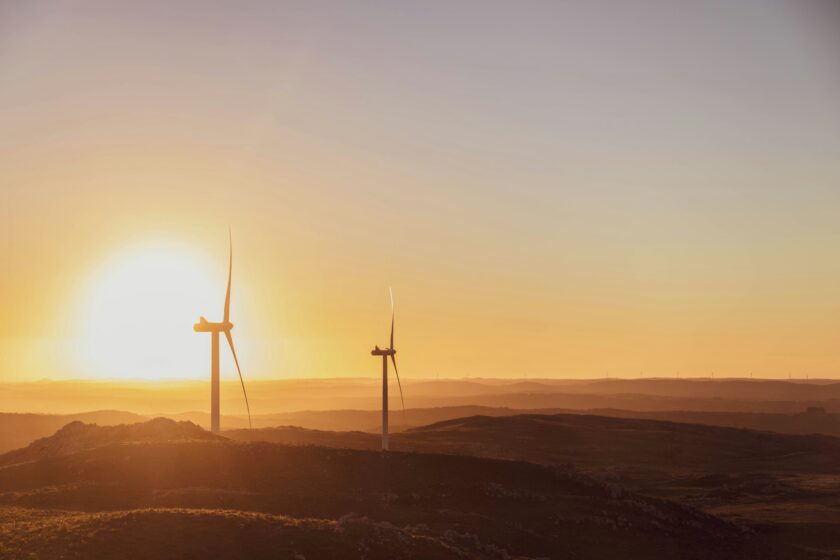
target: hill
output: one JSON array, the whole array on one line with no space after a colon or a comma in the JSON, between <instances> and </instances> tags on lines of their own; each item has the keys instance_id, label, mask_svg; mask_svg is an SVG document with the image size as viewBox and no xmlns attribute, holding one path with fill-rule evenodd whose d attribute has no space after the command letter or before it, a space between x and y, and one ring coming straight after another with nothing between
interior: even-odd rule
<instances>
[{"instance_id":1,"label":"hill","mask_svg":"<svg viewBox=\"0 0 840 560\"><path fill-rule=\"evenodd\" d=\"M614 558L618 549L623 558L817 558L812 553L780 543L772 534L757 534L738 525L672 502L638 495L563 468L455 455L376 452L236 442L219 438L195 438L193 428L161 427L165 420L136 431L153 437L125 437L123 431L94 426L76 427L32 448L63 450L59 453L29 453L26 463L0 456L0 505L13 521L19 508L27 508L33 524L21 523L15 531L6 524L0 546L23 553L36 552L42 558L57 558L60 550L71 550L75 557L101 557L101 550L115 550L121 534L143 531L146 549L119 548L122 557L179 557L165 547L180 538L177 554L221 559L230 548L233 528L253 544L249 558L277 558L272 543L291 538L307 558L373 558L396 557L463 558ZM303 552L304 543L317 541L325 530L324 547L335 546L334 550L308 548L310 556ZM276 524L272 516L286 516L294 520ZM85 511L53 517L55 510ZM187 437L170 437L182 429Z\"/></svg>"},{"instance_id":2,"label":"hill","mask_svg":"<svg viewBox=\"0 0 840 560\"><path fill-rule=\"evenodd\" d=\"M337 520L307 519L232 510L161 508L99 513L43 511L19 508L0 508L0 537L2 557L11 560L51 559L78 560L118 558L128 560L203 558L208 559L228 559L235 558L270 559L285 558L296 560L364 557L370 559L442 560L492 558L479 548L459 542L455 537L440 538L430 537L410 528L402 528L356 516L347 516Z\"/></svg>"},{"instance_id":3,"label":"hill","mask_svg":"<svg viewBox=\"0 0 840 560\"><path fill-rule=\"evenodd\" d=\"M551 415L556 414L578 414L624 418L634 418L751 429L796 434L820 434L840 436L840 414L827 412L821 406L809 410L803 405L795 412L788 413L711 411L707 410L632 410L609 408L581 409L567 408L518 408L479 406L452 406L428 408L409 408L404 412L397 410L391 416L391 431L395 432L453 419L475 416L511 416L527 414ZM378 410L329 410L325 411L302 411L254 416L254 425L261 428L281 426L297 426L314 430L379 432L382 413ZM168 416L172 418L190 420L205 426L207 414L199 413ZM247 420L236 418L225 418L223 425L230 429L247 428Z\"/></svg>"},{"instance_id":4,"label":"hill","mask_svg":"<svg viewBox=\"0 0 840 560\"><path fill-rule=\"evenodd\" d=\"M381 436L371 433L355 431L340 432L336 431L312 430L294 426L281 426L283 427L228 430L223 432L224 436L237 441L252 442L257 441L275 443L294 446L314 446L378 451L381 446Z\"/></svg>"},{"instance_id":5,"label":"hill","mask_svg":"<svg viewBox=\"0 0 840 560\"><path fill-rule=\"evenodd\" d=\"M110 444L122 444L158 441L220 440L220 436L212 434L189 422L175 422L169 419L158 418L147 422L113 426L100 426L77 421L66 425L51 436L37 440L24 448L0 455L0 466L22 463L75 453L87 449L91 449Z\"/></svg>"},{"instance_id":6,"label":"hill","mask_svg":"<svg viewBox=\"0 0 840 560\"><path fill-rule=\"evenodd\" d=\"M659 421L563 414L496 417L481 416L451 420L392 435L391 448L411 452L447 453L555 464L573 464L575 468L647 495L673 499L728 518L770 524L789 541L840 553L840 511L835 500L840 488L840 439L828 436L805 436ZM375 434L307 431L299 428L281 428L227 432L229 438L260 439L289 444L379 449L380 438Z\"/></svg>"},{"instance_id":7,"label":"hill","mask_svg":"<svg viewBox=\"0 0 840 560\"><path fill-rule=\"evenodd\" d=\"M573 414L525 415L498 417L479 416L450 420L411 430L394 436L394 446L414 451L427 450L532 461L542 463L571 463L587 467L605 467L617 464L627 467L660 468L666 461L669 470L743 472L752 471L837 472L840 464L840 439L818 435L794 435L712 426L642 419L614 418Z\"/></svg>"},{"instance_id":8,"label":"hill","mask_svg":"<svg viewBox=\"0 0 840 560\"><path fill-rule=\"evenodd\" d=\"M793 413L702 411L692 410L633 410L610 408L583 409L565 408L519 408L476 406L460 406L406 409L405 414L396 410L391 419L391 431L396 432L458 418L473 416L510 416L526 414L580 414L626 418L661 420L684 423L702 424L799 434L822 434L840 436L840 414L828 412L819 407L809 412L803 404ZM26 446L36 439L50 435L63 426L74 421L110 425L144 422L150 418L129 412L111 411L96 411L70 415L56 415L0 413L0 453ZM345 432L354 431L378 433L382 414L377 410L330 410L320 411L307 410L283 413L254 415L254 427L296 426L314 430ZM204 427L209 427L209 414L202 412L186 412L159 415L181 421L189 421ZM221 424L227 430L243 429L248 427L247 418L224 415ZM638 405L639 398L633 401Z\"/></svg>"},{"instance_id":9,"label":"hill","mask_svg":"<svg viewBox=\"0 0 840 560\"><path fill-rule=\"evenodd\" d=\"M659 469L667 466L668 472L741 472L774 471L835 473L840 469L840 439L821 435L796 435L705 425L632 418L618 418L578 414L522 414L510 416L477 416L448 420L394 434L391 438L391 449L403 451L445 453L527 461L546 464L573 464L586 469L622 468ZM310 430L294 427L278 427L252 430L229 430L224 435L233 439L247 441L267 441L292 445L319 445L360 449L379 449L379 435L359 432L337 432Z\"/></svg>"},{"instance_id":10,"label":"hill","mask_svg":"<svg viewBox=\"0 0 840 560\"><path fill-rule=\"evenodd\" d=\"M39 438L47 436L69 423L77 421L102 425L115 425L145 421L149 419L130 412L106 410L66 415L21 413L0 413L0 453L25 446Z\"/></svg>"},{"instance_id":11,"label":"hill","mask_svg":"<svg viewBox=\"0 0 840 560\"><path fill-rule=\"evenodd\" d=\"M597 409L580 411L591 415L658 420L674 422L741 428L790 434L818 434L840 436L840 414L827 412L821 407L815 407L809 410L805 409L800 412L792 413L685 411L634 411L610 409ZM556 413L573 411L556 411Z\"/></svg>"}]
</instances>

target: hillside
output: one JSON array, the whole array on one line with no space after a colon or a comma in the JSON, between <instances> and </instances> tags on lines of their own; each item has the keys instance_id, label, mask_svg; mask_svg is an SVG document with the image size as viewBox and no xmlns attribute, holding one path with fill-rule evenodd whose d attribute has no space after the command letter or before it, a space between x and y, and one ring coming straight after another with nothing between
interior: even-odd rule
<instances>
[{"instance_id":1,"label":"hillside","mask_svg":"<svg viewBox=\"0 0 840 560\"><path fill-rule=\"evenodd\" d=\"M618 418L578 414L522 414L511 416L476 416L443 421L392 435L391 446L393 450L458 454L550 464L574 464L580 468L594 469L615 467L647 469L667 468L668 472L731 472L778 471L835 473L840 469L840 439L819 435L796 435L705 425L632 418ZM247 441L259 440L294 445L319 445L360 449L378 449L381 437L372 433L307 430L292 426L250 430L229 430L224 435L233 439Z\"/></svg>"},{"instance_id":2,"label":"hillside","mask_svg":"<svg viewBox=\"0 0 840 560\"><path fill-rule=\"evenodd\" d=\"M391 431L396 432L449 420L473 416L510 416L526 414L581 414L622 418L647 419L731 427L796 434L822 434L840 436L840 414L820 411L807 412L805 406L800 406L795 413L695 411L691 410L632 410L609 408L584 409L564 408L519 408L476 406L450 406L452 407L410 408L404 413L397 411L391 417ZM143 422L150 418L128 412L112 411L96 411L87 413L68 415L55 415L0 413L0 453L23 447L35 440L52 434L64 425L76 421L101 425L114 425ZM378 432L382 414L377 410L338 410L309 411L254 415L253 421L256 428L271 428L279 426L296 426L309 429L333 432ZM204 427L209 427L209 415L203 411L158 415L182 421L189 421ZM245 429L248 425L247 418L223 415L221 424L225 430ZM327 435L324 445L333 446Z\"/></svg>"},{"instance_id":3,"label":"hillside","mask_svg":"<svg viewBox=\"0 0 840 560\"><path fill-rule=\"evenodd\" d=\"M204 440L220 440L220 436L214 435L189 422L175 422L168 419L158 418L146 422L113 426L100 426L93 424L87 424L77 421L66 425L51 436L37 440L24 448L0 455L0 466L22 463L64 455L112 444L122 444L148 442Z\"/></svg>"},{"instance_id":4,"label":"hillside","mask_svg":"<svg viewBox=\"0 0 840 560\"><path fill-rule=\"evenodd\" d=\"M797 412L784 413L758 412L736 412L697 410L630 410L610 408L579 409L571 408L520 408L477 406L453 406L428 408L409 408L404 413L400 410L393 412L391 420L391 431L396 432L444 421L472 416L511 416L527 414L551 415L556 414L578 414L624 418L633 418L740 428L795 434L820 434L840 436L840 414L826 412L821 406L809 411L802 405ZM326 411L303 411L255 416L254 423L255 427L297 426L314 430L379 432L382 413L378 410L330 410ZM225 418L223 425L230 429L247 428L247 421L239 418ZM197 413L169 416L173 418L206 423L206 414Z\"/></svg>"},{"instance_id":5,"label":"hillside","mask_svg":"<svg viewBox=\"0 0 840 560\"><path fill-rule=\"evenodd\" d=\"M306 429L295 426L281 426L283 427L228 430L223 432L224 436L233 440L249 442L257 441L296 446L315 446L364 450L379 450L381 446L381 436L366 432L350 431L344 432Z\"/></svg>"},{"instance_id":6,"label":"hillside","mask_svg":"<svg viewBox=\"0 0 840 560\"><path fill-rule=\"evenodd\" d=\"M812 410L804 410L794 413L738 412L680 411L634 411L610 409L595 409L580 412L592 415L669 421L674 422L731 427L800 435L817 434L840 436L840 414L826 412L822 407L816 407ZM556 413L571 411L556 411Z\"/></svg>"},{"instance_id":7,"label":"hillside","mask_svg":"<svg viewBox=\"0 0 840 560\"><path fill-rule=\"evenodd\" d=\"M804 436L658 421L563 414L550 416L476 417L450 420L391 436L391 449L419 452L446 453L528 461L547 464L573 464L575 468L643 494L676 500L728 518L769 524L789 541L840 553L840 509L835 498L840 489L840 439L827 436ZM227 432L229 438L260 439L289 444L379 449L380 439L376 434L321 432L284 428Z\"/></svg>"},{"instance_id":8,"label":"hillside","mask_svg":"<svg viewBox=\"0 0 840 560\"><path fill-rule=\"evenodd\" d=\"M467 560L493 557L477 546L455 536L431 537L411 528L400 528L390 524L350 515L337 520L303 519L260 513L209 509L162 508L96 513L45 511L17 508L0 508L0 538L2 557L9 560L51 559L80 560L116 558L131 560L200 558L205 559L317 559L352 558L362 556L371 560L387 560L398 558L409 560Z\"/></svg>"},{"instance_id":9,"label":"hillside","mask_svg":"<svg viewBox=\"0 0 840 560\"><path fill-rule=\"evenodd\" d=\"M25 446L35 440L52 434L57 430L69 423L77 421L102 425L115 425L146 421L148 418L129 412L108 410L102 410L68 415L19 413L0 413L0 453Z\"/></svg>"},{"instance_id":10,"label":"hillside","mask_svg":"<svg viewBox=\"0 0 840 560\"><path fill-rule=\"evenodd\" d=\"M427 450L532 461L542 463L571 463L586 467L604 467L617 464L627 467L660 468L665 461L669 470L742 472L755 471L837 472L840 464L840 439L818 435L794 435L703 425L640 419L614 418L573 414L527 415L499 417L473 417L446 421L415 429L394 437L394 447L416 451Z\"/></svg>"},{"instance_id":11,"label":"hillside","mask_svg":"<svg viewBox=\"0 0 840 560\"><path fill-rule=\"evenodd\" d=\"M317 532L307 520L315 517L340 534L323 542L344 551L339 557L394 558L394 546L403 541L416 557L509 558L614 558L618 549L624 558L666 558L811 558L815 555L785 546L769 534L760 534L668 501L638 495L569 470L526 463L451 455L374 452L236 442L215 438L195 439L186 427L188 438L172 438L158 420L137 433L163 435L158 437L124 437L123 432L99 427L76 427L56 437L62 445L41 441L37 449L79 449L71 453L28 454L28 463L0 456L0 505L6 508L27 508L44 528L21 533L6 526L2 544L7 550L42 551L41 558L53 558L70 543L77 558L90 557L120 541L116 537L139 529L160 537L146 540L160 549L142 551L164 553L166 544L180 534L187 551L212 558L223 558L233 526L254 542L253 558L277 558L272 543L297 530L301 542L318 541ZM257 514L290 516L305 529L287 529L281 522L277 528ZM358 536L347 537L340 524L363 518ZM67 519L50 520L54 510L84 511L91 515L67 514ZM314 549L307 558L331 558L337 555ZM194 516L214 518L206 528ZM208 514L207 510L237 510L233 513ZM368 542L366 534L382 541L381 546ZM132 549L127 557L144 557ZM153 507L157 512L134 511ZM84 436L72 443L76 432Z\"/></svg>"}]
</instances>

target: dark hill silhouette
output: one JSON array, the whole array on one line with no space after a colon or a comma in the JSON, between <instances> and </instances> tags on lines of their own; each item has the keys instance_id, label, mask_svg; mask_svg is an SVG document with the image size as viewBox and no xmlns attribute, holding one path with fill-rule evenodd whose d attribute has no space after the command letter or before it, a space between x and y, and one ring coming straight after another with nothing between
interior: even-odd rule
<instances>
[{"instance_id":1,"label":"dark hill silhouette","mask_svg":"<svg viewBox=\"0 0 840 560\"><path fill-rule=\"evenodd\" d=\"M493 558L469 543L459 545L454 538L431 537L410 528L403 528L357 516L348 516L339 520L299 519L267 514L229 510L164 508L98 513L34 512L25 508L0 509L0 540L11 543L3 547L3 559L15 560L48 559L82 560L115 558L130 560L203 558L208 559L332 559L361 557L355 553L361 548L366 559L443 560ZM3 523L4 518L14 518L13 522Z\"/></svg>"},{"instance_id":2,"label":"dark hill silhouette","mask_svg":"<svg viewBox=\"0 0 840 560\"><path fill-rule=\"evenodd\" d=\"M249 558L277 558L273 544L287 537L304 546L315 546L320 531L305 519L320 518L326 529L341 527L337 535L323 535L330 554L309 548L311 557L376 558L394 557L465 558L614 558L617 550L623 558L817 558L814 554L779 543L772 534L756 534L729 522L668 501L641 496L566 469L519 462L440 454L388 453L236 442L220 438L198 438L194 427L157 421L123 429L74 426L55 435L61 451L33 453L26 463L0 456L0 506L48 509L23 537L13 528L4 529L4 547L25 545L24 551L40 550L40 558L56 558L69 549L75 557L102 557L110 551L123 557L229 557L234 530L253 543ZM161 538L146 539L146 547L130 551L118 546L118 536L138 531ZM272 519L255 513L291 516L299 531L281 523L272 530ZM50 521L56 510L86 511ZM363 518L357 536L353 536L354 520ZM179 538L180 546L171 551L166 546ZM139 508L157 508L158 512L135 512ZM195 511L227 509L237 513ZM398 553L400 543L407 548L405 556ZM195 520L208 515L206 526Z\"/></svg>"},{"instance_id":3,"label":"dark hill silhouette","mask_svg":"<svg viewBox=\"0 0 840 560\"><path fill-rule=\"evenodd\" d=\"M767 471L814 472L833 473L840 470L840 439L822 435L795 435L704 425L630 418L616 418L575 414L540 415L528 414L512 416L477 416L448 420L392 435L392 446L394 450L447 453L526 461L549 464L570 464L589 469L616 466L656 469L666 466L669 472L682 471L746 472ZM250 441L258 440L295 445L321 445L362 449L379 449L379 435L356 432L335 432L306 430L294 427L279 427L256 430L232 430L224 433L229 438Z\"/></svg>"},{"instance_id":4,"label":"dark hill silhouette","mask_svg":"<svg viewBox=\"0 0 840 560\"><path fill-rule=\"evenodd\" d=\"M453 419L474 416L511 416L527 414L578 414L624 418L646 419L741 428L797 434L820 434L840 436L840 414L827 412L821 406L808 413L806 406L800 406L795 413L770 413L663 410L643 411L608 408L588 409L549 408L539 409L475 406L454 406L456 407L412 408L394 415L391 425L394 432ZM379 432L380 410L331 410L327 411L305 411L255 416L255 427L297 426L314 430ZM229 429L246 428L246 421L235 422L232 418L228 423ZM192 417L188 415L177 415L185 419Z\"/></svg>"},{"instance_id":5,"label":"dark hill silhouette","mask_svg":"<svg viewBox=\"0 0 840 560\"><path fill-rule=\"evenodd\" d=\"M0 466L15 464L69 454L106 445L158 441L216 440L222 438L206 431L191 422L177 422L164 418L157 418L146 422L113 426L100 426L77 421L66 425L51 436L37 440L25 448L9 452L0 456Z\"/></svg>"},{"instance_id":6,"label":"dark hill silhouette","mask_svg":"<svg viewBox=\"0 0 840 560\"><path fill-rule=\"evenodd\" d=\"M229 430L222 432L224 436L237 441L258 441L297 446L319 446L323 447L378 451L381 447L381 436L372 433L356 431L336 431L314 430L307 429L296 426L281 426L272 428L246 429Z\"/></svg>"},{"instance_id":7,"label":"dark hill silhouette","mask_svg":"<svg viewBox=\"0 0 840 560\"><path fill-rule=\"evenodd\" d=\"M74 421L104 425L115 425L146 421L147 417L128 412L108 410L103 410L67 415L16 413L0 413L0 452L16 449L27 445L36 439L50 435L63 426Z\"/></svg>"},{"instance_id":8,"label":"dark hill silhouette","mask_svg":"<svg viewBox=\"0 0 840 560\"><path fill-rule=\"evenodd\" d=\"M623 418L651 419L685 423L712 425L799 434L822 434L840 436L840 414L828 412L824 408L808 413L805 403L797 403L794 413L742 412L679 410L631 410L611 408L582 409L560 408L518 408L475 406L463 406L424 408L408 408L404 416L401 412L392 416L391 431L395 432L457 418L473 416L510 416L526 414L582 414ZM35 440L52 434L61 427L73 421L109 425L145 422L150 418L128 412L112 411L97 411L64 416L57 415L0 413L0 453L23 447ZM298 426L309 429L344 432L355 431L378 432L381 413L377 410L328 410L324 411L304 411L254 416L254 427ZM205 428L209 427L209 415L205 411L161 415L171 419L191 421ZM247 428L247 417L222 416L222 425L225 430ZM662 401L666 405L674 401Z\"/></svg>"},{"instance_id":9,"label":"dark hill silhouette","mask_svg":"<svg viewBox=\"0 0 840 560\"><path fill-rule=\"evenodd\" d=\"M529 415L498 417L479 416L446 421L391 436L391 449L420 452L439 452L557 464L573 463L577 468L645 494L679 500L711 512L772 525L791 542L828 551L840 551L840 516L833 505L840 487L836 479L840 468L840 439L828 436L804 436L658 421L563 414L547 416ZM261 439L289 444L379 449L379 437L373 434L312 431L283 427L271 429L227 432L227 436L238 439Z\"/></svg>"},{"instance_id":10,"label":"dark hill silhouette","mask_svg":"<svg viewBox=\"0 0 840 560\"><path fill-rule=\"evenodd\" d=\"M824 408L817 407L809 411L803 407L801 412L786 414L781 413L684 411L649 411L645 412L609 409L596 409L581 411L587 414L623 418L634 418L669 421L673 422L731 427L800 435L817 434L840 436L840 414L826 412ZM576 413L579 411L556 411L557 412Z\"/></svg>"},{"instance_id":11,"label":"dark hill silhouette","mask_svg":"<svg viewBox=\"0 0 840 560\"><path fill-rule=\"evenodd\" d=\"M840 439L818 435L792 435L722 427L638 419L614 418L572 414L493 417L480 416L450 420L411 430L394 439L395 448L442 451L494 457L527 460L542 463L574 463L585 467L606 466L617 463L627 466L656 468L667 462L669 470L719 470L727 472L762 471L837 472L840 465Z\"/></svg>"},{"instance_id":12,"label":"dark hill silhouette","mask_svg":"<svg viewBox=\"0 0 840 560\"><path fill-rule=\"evenodd\" d=\"M256 417L259 427L298 426L318 430L341 431L365 431L380 432L381 410L338 410L316 411L305 410L285 413L263 415ZM477 406L453 406L451 407L423 408L407 408L404 414L401 410L392 415L389 425L393 433L407 428L421 426L448 419L479 415L506 415L523 413L512 409ZM240 424L231 428L236 429L246 427Z\"/></svg>"}]
</instances>

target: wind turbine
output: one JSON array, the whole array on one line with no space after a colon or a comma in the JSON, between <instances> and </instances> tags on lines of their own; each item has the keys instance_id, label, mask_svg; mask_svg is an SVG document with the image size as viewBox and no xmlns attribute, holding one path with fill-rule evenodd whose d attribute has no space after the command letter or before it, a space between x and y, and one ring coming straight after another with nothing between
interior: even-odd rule
<instances>
[{"instance_id":1,"label":"wind turbine","mask_svg":"<svg viewBox=\"0 0 840 560\"><path fill-rule=\"evenodd\" d=\"M246 391L231 333L234 325L230 321L230 304L232 269L232 237L229 231L229 273L224 308L224 317L222 322L218 323L208 322L202 315L198 324L194 324L194 332L211 332L211 432L220 433L220 384L219 361L219 334L224 333L231 350L236 366L245 399L249 422L249 429L251 425L251 414Z\"/></svg>"},{"instance_id":2,"label":"wind turbine","mask_svg":"<svg viewBox=\"0 0 840 560\"><path fill-rule=\"evenodd\" d=\"M389 447L388 419L388 357L390 356L394 369L398 383L403 411L405 415L405 410L403 394L395 357L396 351L394 345L394 303L392 290L389 287L392 315L391 320L390 343L389 347L381 350L377 345L371 352L371 356L382 356L382 450L387 451Z\"/></svg>"}]
</instances>

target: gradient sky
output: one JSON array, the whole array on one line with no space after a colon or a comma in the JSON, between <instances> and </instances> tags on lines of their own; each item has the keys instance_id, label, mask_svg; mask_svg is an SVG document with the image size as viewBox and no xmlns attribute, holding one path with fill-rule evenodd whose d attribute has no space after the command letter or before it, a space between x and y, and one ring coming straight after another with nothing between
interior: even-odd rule
<instances>
[{"instance_id":1,"label":"gradient sky","mask_svg":"<svg viewBox=\"0 0 840 560\"><path fill-rule=\"evenodd\" d=\"M234 322L246 377L375 375L379 365L368 353L374 343L387 344L388 285L397 297L399 358L404 376L572 376L698 375L837 376L840 372L840 10L831 0L493 2L0 1L0 375L4 380L92 376L155 376L154 370L94 370L92 352L143 349L146 318L91 340L89 322L95 308L132 312L95 295L112 264L139 247L161 247L204 267L219 299L208 319L221 313L228 224L235 236ZM184 377L206 375L208 364L185 352ZM192 350L205 358L210 343L182 324Z\"/></svg>"}]
</instances>

